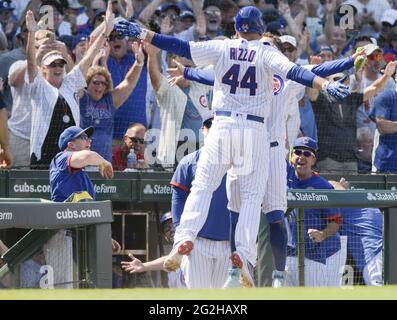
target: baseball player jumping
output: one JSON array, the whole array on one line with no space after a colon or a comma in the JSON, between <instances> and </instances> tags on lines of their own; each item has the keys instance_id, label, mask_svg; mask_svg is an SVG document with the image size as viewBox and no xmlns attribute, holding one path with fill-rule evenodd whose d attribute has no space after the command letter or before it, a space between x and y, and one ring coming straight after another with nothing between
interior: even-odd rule
<instances>
[{"instance_id":1,"label":"baseball player jumping","mask_svg":"<svg viewBox=\"0 0 397 320\"><path fill-rule=\"evenodd\" d=\"M238 38L230 41L215 40L203 42L187 42L171 36L161 35L140 27L136 22L121 22L116 25L116 30L123 35L139 38L160 48L192 60L198 66L214 65L215 75L213 106L215 113L212 130L209 134L197 165L196 176L184 209L183 215L175 234L175 245L165 262L165 269L173 270L179 267L183 256L190 253L193 248L193 242L206 220L213 192L217 189L228 169L233 168L239 177L241 205L239 221L236 230L236 252L233 260L238 262L243 279L249 284L254 285L249 271L248 262L255 265L256 257L256 241L260 217L260 207L265 194L268 171L268 163L264 161L269 155L269 145L266 119L270 111L269 104L273 96L273 74L277 73L281 76L314 88L325 90L336 99L342 99L349 94L348 88L338 82L330 82L291 62L276 49L262 44L259 40L264 32L264 26L261 13L256 7L248 6L239 10L235 18L235 27Z\"/></svg>"},{"instance_id":2,"label":"baseball player jumping","mask_svg":"<svg viewBox=\"0 0 397 320\"><path fill-rule=\"evenodd\" d=\"M266 194L263 200L263 205L262 209L265 214L270 227L270 245L271 245L276 269L273 272L273 287L281 287L285 285L285 267L287 252L287 237L284 224L284 214L287 208L286 189L286 167L284 143L286 139L286 113L287 107L302 90L304 95L304 86L290 80L286 81L277 75L274 75L274 98L271 103L271 111L268 120L268 126L270 135L269 174ZM214 85L215 74L213 70L185 67L179 64L177 68L168 70L171 76L176 78L183 77L189 80L198 82L209 85ZM353 68L355 59L363 53L356 53L350 57L328 62L314 66L304 66L319 75L324 77ZM229 202L229 209L233 212L240 212L240 202L238 180L236 176L229 169L227 179L227 187ZM270 34L265 34L261 41L281 49L283 48L277 45L278 38ZM237 270L231 270L229 279L225 286L234 286ZM235 228L237 223L237 219L231 221L231 226ZM233 236L230 243L233 244ZM232 232L234 236L234 230Z\"/></svg>"}]
</instances>

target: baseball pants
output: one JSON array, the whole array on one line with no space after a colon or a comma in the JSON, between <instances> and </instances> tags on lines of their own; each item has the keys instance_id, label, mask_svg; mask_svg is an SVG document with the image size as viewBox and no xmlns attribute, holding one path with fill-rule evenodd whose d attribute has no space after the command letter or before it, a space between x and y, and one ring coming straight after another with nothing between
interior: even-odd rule
<instances>
[{"instance_id":1,"label":"baseball pants","mask_svg":"<svg viewBox=\"0 0 397 320\"><path fill-rule=\"evenodd\" d=\"M181 267L187 288L192 289L217 288L222 288L227 279L228 271L231 266L229 241L216 241L198 237L195 241L194 248L189 256L184 256L182 260Z\"/></svg>"},{"instance_id":2,"label":"baseball pants","mask_svg":"<svg viewBox=\"0 0 397 320\"><path fill-rule=\"evenodd\" d=\"M235 238L237 251L242 258L246 259L254 265L256 260L256 241L260 217L261 202L265 193L268 170L267 159L269 155L269 143L267 139L266 124L245 119L239 116L228 117L218 116L214 120L211 130L202 149L200 158L197 165L196 175L182 215L180 225L176 228L175 237L175 244L187 240L193 241L205 223L213 193L219 186L225 173L232 167L239 180L240 202L239 221L237 225Z\"/></svg>"}]
</instances>

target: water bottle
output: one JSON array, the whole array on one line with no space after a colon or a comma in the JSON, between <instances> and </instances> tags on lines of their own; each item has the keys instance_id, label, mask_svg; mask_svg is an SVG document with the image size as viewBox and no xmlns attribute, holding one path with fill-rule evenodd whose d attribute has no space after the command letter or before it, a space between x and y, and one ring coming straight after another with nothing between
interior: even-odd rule
<instances>
[{"instance_id":1,"label":"water bottle","mask_svg":"<svg viewBox=\"0 0 397 320\"><path fill-rule=\"evenodd\" d=\"M137 158L135 153L134 148L131 148L129 153L127 157L127 167L130 168L134 168L137 163Z\"/></svg>"}]
</instances>

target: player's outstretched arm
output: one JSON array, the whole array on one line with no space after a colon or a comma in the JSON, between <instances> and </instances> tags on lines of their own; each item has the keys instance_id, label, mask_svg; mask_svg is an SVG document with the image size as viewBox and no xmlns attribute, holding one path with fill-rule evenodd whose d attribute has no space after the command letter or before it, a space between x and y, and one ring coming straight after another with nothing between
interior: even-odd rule
<instances>
[{"instance_id":1,"label":"player's outstretched arm","mask_svg":"<svg viewBox=\"0 0 397 320\"><path fill-rule=\"evenodd\" d=\"M319 90L323 90L327 92L330 96L339 101L347 97L350 93L347 86L342 84L345 78L338 81L332 83L325 79L315 75L314 73L298 65L294 65L290 69L287 74L287 78L308 87Z\"/></svg>"},{"instance_id":2,"label":"player's outstretched arm","mask_svg":"<svg viewBox=\"0 0 397 320\"><path fill-rule=\"evenodd\" d=\"M149 261L145 263L143 263L138 259L131 254L128 255L132 261L122 261L121 264L122 269L127 272L132 273L140 273L148 271L164 271L163 266L163 264L167 256L164 256L152 261Z\"/></svg>"},{"instance_id":3,"label":"player's outstretched arm","mask_svg":"<svg viewBox=\"0 0 397 320\"><path fill-rule=\"evenodd\" d=\"M150 43L159 48L166 51L174 53L179 56L192 60L189 42L177 38L172 36L164 35L156 33L147 29L143 28L137 23L124 21L119 21L115 26L115 30L122 35L140 39L146 42Z\"/></svg>"},{"instance_id":4,"label":"player's outstretched arm","mask_svg":"<svg viewBox=\"0 0 397 320\"><path fill-rule=\"evenodd\" d=\"M365 53L364 50L360 50L349 57L335 60L331 61L327 61L321 64L319 64L315 66L311 69L312 72L318 76L325 77L327 77L331 75L351 69L354 65L357 58L360 57L365 57Z\"/></svg>"}]
</instances>

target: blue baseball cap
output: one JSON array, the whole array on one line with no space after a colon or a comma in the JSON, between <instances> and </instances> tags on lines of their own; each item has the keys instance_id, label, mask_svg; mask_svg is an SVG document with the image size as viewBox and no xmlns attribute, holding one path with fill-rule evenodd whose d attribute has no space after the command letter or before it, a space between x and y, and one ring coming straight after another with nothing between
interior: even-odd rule
<instances>
[{"instance_id":1,"label":"blue baseball cap","mask_svg":"<svg viewBox=\"0 0 397 320\"><path fill-rule=\"evenodd\" d=\"M60 150L63 151L67 148L68 142L69 142L75 139L81 135L82 133L86 133L90 138L94 132L94 128L92 127L87 127L86 129L82 129L76 126L72 126L65 129L60 136L58 141L58 145Z\"/></svg>"},{"instance_id":2,"label":"blue baseball cap","mask_svg":"<svg viewBox=\"0 0 397 320\"><path fill-rule=\"evenodd\" d=\"M180 20L181 20L188 17L193 18L195 20L196 20L192 11L188 10L184 11L179 15Z\"/></svg>"},{"instance_id":3,"label":"blue baseball cap","mask_svg":"<svg viewBox=\"0 0 397 320\"><path fill-rule=\"evenodd\" d=\"M10 2L9 1L1 0L0 3L0 12L7 11L13 11L15 8L11 6Z\"/></svg>"},{"instance_id":4,"label":"blue baseball cap","mask_svg":"<svg viewBox=\"0 0 397 320\"><path fill-rule=\"evenodd\" d=\"M293 146L294 149L299 148L306 148L312 150L315 154L318 150L318 147L317 142L313 139L309 137L299 137L301 138L297 138L294 143Z\"/></svg>"},{"instance_id":5,"label":"blue baseball cap","mask_svg":"<svg viewBox=\"0 0 397 320\"><path fill-rule=\"evenodd\" d=\"M88 39L87 35L81 34L79 34L74 37L73 36L72 44L71 48L74 49L75 49L78 44L83 41L87 41Z\"/></svg>"},{"instance_id":6,"label":"blue baseball cap","mask_svg":"<svg viewBox=\"0 0 397 320\"><path fill-rule=\"evenodd\" d=\"M169 9L174 9L177 13L177 15L179 15L181 10L179 6L173 3L165 3L156 9L156 12L158 9L161 14Z\"/></svg>"}]
</instances>

